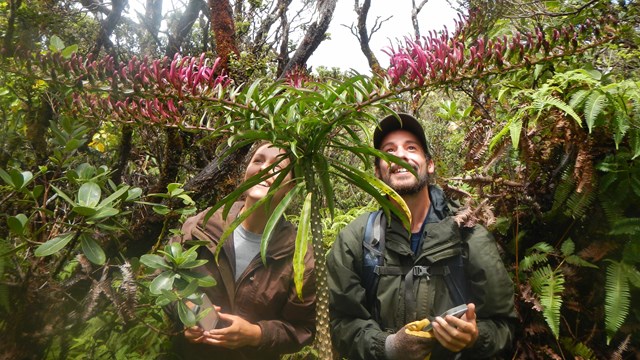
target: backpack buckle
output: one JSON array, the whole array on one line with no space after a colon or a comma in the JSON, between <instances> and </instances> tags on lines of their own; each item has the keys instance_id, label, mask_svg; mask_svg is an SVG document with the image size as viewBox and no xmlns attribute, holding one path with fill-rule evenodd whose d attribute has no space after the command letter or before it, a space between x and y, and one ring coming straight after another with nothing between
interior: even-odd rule
<instances>
[{"instance_id":1,"label":"backpack buckle","mask_svg":"<svg viewBox=\"0 0 640 360\"><path fill-rule=\"evenodd\" d=\"M429 266L414 266L413 269L413 273L414 277L430 276L431 275Z\"/></svg>"}]
</instances>

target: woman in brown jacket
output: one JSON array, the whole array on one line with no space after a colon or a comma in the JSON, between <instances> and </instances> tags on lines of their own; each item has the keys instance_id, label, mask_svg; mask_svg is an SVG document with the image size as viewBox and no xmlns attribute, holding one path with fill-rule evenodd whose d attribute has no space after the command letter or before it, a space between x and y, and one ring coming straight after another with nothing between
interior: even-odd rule
<instances>
[{"instance_id":1,"label":"woman in brown jacket","mask_svg":"<svg viewBox=\"0 0 640 360\"><path fill-rule=\"evenodd\" d=\"M268 143L259 144L245 171L245 180L274 164L278 163L272 170L274 176L246 190L244 201L235 202L226 219L222 219L222 210L218 210L204 225L203 221L206 211L188 219L183 226L182 242L193 239L208 241L208 246L199 248L199 258L210 260L197 271L213 276L217 282L216 286L202 289L219 311L220 324L214 329L207 331L197 326L185 329L183 335L175 338L175 350L185 359L277 359L281 354L295 352L312 341L315 333L315 278L313 272L313 251L309 248L305 259L305 272L302 298L298 297L293 280L293 267L292 263L296 232L295 227L284 219L280 219L274 230L266 252L266 267L260 257L260 238L273 208L293 186L290 173L282 184L289 183L276 193L269 208L265 205L249 215L223 243L217 264L214 258L222 233L237 216L267 195L271 184L281 169L285 168L289 160L282 157L284 151Z\"/></svg>"}]
</instances>

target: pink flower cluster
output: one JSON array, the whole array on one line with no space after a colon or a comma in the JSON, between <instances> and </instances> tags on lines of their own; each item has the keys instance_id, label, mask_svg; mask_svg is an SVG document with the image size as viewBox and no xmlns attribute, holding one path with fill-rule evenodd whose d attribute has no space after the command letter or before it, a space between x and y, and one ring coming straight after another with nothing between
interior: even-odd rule
<instances>
[{"instance_id":1,"label":"pink flower cluster","mask_svg":"<svg viewBox=\"0 0 640 360\"><path fill-rule=\"evenodd\" d=\"M547 31L539 29L523 34L516 32L510 37L504 36L491 39L483 37L472 40L468 49L465 41L464 28L469 22L464 19L456 22L456 32L450 36L446 28L438 35L434 30L421 39L412 40L406 37L403 45L398 45L397 49L391 46L385 51L390 57L390 64L387 73L393 84L408 83L420 86L473 77L520 66L526 66L553 57L569 55L583 48L587 48L610 40L616 36L615 26L618 21L610 15L595 21L588 19L582 24L565 26Z\"/></svg>"}]
</instances>

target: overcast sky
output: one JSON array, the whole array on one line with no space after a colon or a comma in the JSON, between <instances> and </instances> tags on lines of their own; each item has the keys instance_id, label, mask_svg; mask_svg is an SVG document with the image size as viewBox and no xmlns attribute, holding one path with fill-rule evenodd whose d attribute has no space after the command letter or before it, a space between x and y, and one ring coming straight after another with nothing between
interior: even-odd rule
<instances>
[{"instance_id":1,"label":"overcast sky","mask_svg":"<svg viewBox=\"0 0 640 360\"><path fill-rule=\"evenodd\" d=\"M338 67L344 70L354 69L363 74L370 74L369 67L356 38L351 34L349 29L341 24L349 26L356 21L356 15L353 9L354 0L339 0L328 32L331 34L331 40L324 40L308 61L309 65L316 67L322 65L329 68ZM388 56L380 50L389 46L389 39L395 44L406 36L410 36L414 33L411 21L411 0L372 0L371 8L369 12L367 24L369 30L378 15L383 19L393 15L391 19L385 22L380 30L372 36L370 46L384 69L389 65ZM423 36L430 30L441 30L445 24L451 31L455 25L454 20L458 16L445 0L429 0L418 16L420 31Z\"/></svg>"},{"instance_id":2,"label":"overcast sky","mask_svg":"<svg viewBox=\"0 0 640 360\"><path fill-rule=\"evenodd\" d=\"M356 15L353 9L355 0L338 0L333 19L328 31L331 35L331 39L323 41L308 61L309 65L316 67L322 65L328 68L337 67L345 71L353 68L362 74L370 74L369 66L356 38L345 25L349 26L356 22ZM406 36L412 36L413 32L411 21L412 0L372 0L368 18L367 28L371 29L377 16L383 19L393 16L389 20L385 21L381 29L372 36L370 45L382 67L385 68L389 65L388 56L381 50L389 46L389 39L395 45ZM425 35L430 30L441 30L445 24L451 31L454 27L454 19L458 17L446 0L429 0L418 16L421 34ZM145 0L129 0L129 13L136 20L135 10L143 14ZM163 6L164 13L172 10L186 7L186 0L167 0ZM422 0L416 0L417 4Z\"/></svg>"}]
</instances>

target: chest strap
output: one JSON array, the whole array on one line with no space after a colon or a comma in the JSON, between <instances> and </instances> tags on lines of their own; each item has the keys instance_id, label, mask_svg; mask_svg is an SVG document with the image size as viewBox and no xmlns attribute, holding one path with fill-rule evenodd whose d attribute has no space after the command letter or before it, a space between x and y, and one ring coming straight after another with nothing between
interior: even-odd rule
<instances>
[{"instance_id":1,"label":"chest strap","mask_svg":"<svg viewBox=\"0 0 640 360\"><path fill-rule=\"evenodd\" d=\"M404 298L405 302L405 320L415 320L417 315L416 304L417 304L414 293L414 278L419 277L426 277L427 281L431 276L445 276L451 273L447 265L425 266L418 265L416 266L376 266L373 272L379 275L387 275L404 276L405 290Z\"/></svg>"}]
</instances>

